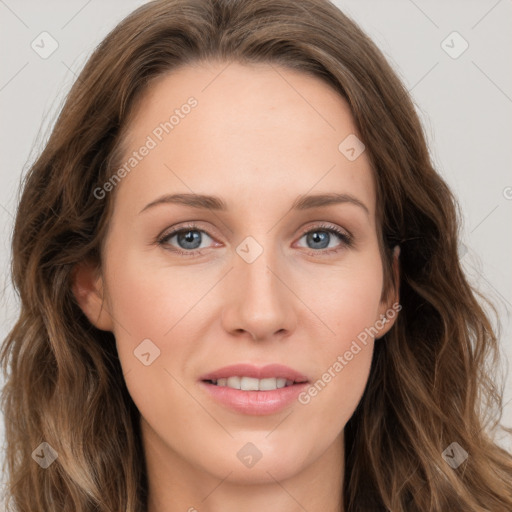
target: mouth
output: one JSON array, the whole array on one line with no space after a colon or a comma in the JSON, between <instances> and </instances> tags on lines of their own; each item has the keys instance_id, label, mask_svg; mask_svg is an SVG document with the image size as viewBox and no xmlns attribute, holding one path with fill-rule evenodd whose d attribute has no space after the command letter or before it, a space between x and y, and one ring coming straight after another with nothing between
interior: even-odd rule
<instances>
[{"instance_id":1,"label":"mouth","mask_svg":"<svg viewBox=\"0 0 512 512\"><path fill-rule=\"evenodd\" d=\"M240 363L223 367L201 376L199 380L206 383L220 387L226 387L237 390L250 391L270 391L308 382L308 378L304 375L290 367L279 364L268 364L261 367L251 364Z\"/></svg>"},{"instance_id":2,"label":"mouth","mask_svg":"<svg viewBox=\"0 0 512 512\"><path fill-rule=\"evenodd\" d=\"M240 414L258 416L274 414L292 406L297 400L298 395L307 387L310 381L306 376L291 368L280 364L272 364L260 367L249 364L236 364L219 369L199 377L199 382L206 395L220 405Z\"/></svg>"}]
</instances>

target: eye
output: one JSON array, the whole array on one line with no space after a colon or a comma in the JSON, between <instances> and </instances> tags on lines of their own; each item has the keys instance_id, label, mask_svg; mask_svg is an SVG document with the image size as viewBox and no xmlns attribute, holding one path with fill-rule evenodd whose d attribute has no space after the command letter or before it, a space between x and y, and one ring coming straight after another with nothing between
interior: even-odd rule
<instances>
[{"instance_id":1,"label":"eye","mask_svg":"<svg viewBox=\"0 0 512 512\"><path fill-rule=\"evenodd\" d=\"M335 226L322 224L304 232L300 239L306 238L306 243L316 249L315 251L308 251L309 255L328 254L340 251L344 247L352 247L352 236ZM333 246L330 242L335 242L338 238L338 244ZM342 247L338 246L340 241Z\"/></svg>"},{"instance_id":2,"label":"eye","mask_svg":"<svg viewBox=\"0 0 512 512\"><path fill-rule=\"evenodd\" d=\"M164 236L158 239L158 243L163 246L170 246L174 245L171 241L176 238L176 244L178 244L178 248L171 248L172 251L184 256L200 256L202 253L201 249L206 247L201 247L204 235L211 240L211 237L203 230L194 224L189 224L164 235Z\"/></svg>"},{"instance_id":3,"label":"eye","mask_svg":"<svg viewBox=\"0 0 512 512\"><path fill-rule=\"evenodd\" d=\"M201 247L205 238L213 240L207 233L194 224L188 224L165 234L157 240L158 244L178 254L190 257L199 256L203 254L202 250L208 248L209 245ZM346 232L335 226L323 224L303 232L299 240L306 237L306 243L312 245L313 251L307 251L307 254L315 256L337 252L346 247L352 247L352 236ZM338 244L333 247L330 242L336 242L337 238Z\"/></svg>"}]
</instances>

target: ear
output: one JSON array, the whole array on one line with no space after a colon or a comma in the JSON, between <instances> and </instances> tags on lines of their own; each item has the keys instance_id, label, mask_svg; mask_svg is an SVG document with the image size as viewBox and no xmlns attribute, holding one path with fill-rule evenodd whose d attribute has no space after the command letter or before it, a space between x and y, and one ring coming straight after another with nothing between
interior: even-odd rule
<instances>
[{"instance_id":1,"label":"ear","mask_svg":"<svg viewBox=\"0 0 512 512\"><path fill-rule=\"evenodd\" d=\"M102 276L97 266L89 262L83 262L76 265L73 269L71 275L71 288L78 304L83 312L92 324L99 329L106 331L113 331L113 325L112 318L105 306L104 301L104 285Z\"/></svg>"},{"instance_id":2,"label":"ear","mask_svg":"<svg viewBox=\"0 0 512 512\"><path fill-rule=\"evenodd\" d=\"M376 339L383 337L391 328L394 324L402 307L399 303L399 285L400 279L399 262L400 248L398 245L394 247L393 254L393 287L386 299L382 301L379 310L380 319L376 320L376 327L379 331Z\"/></svg>"}]
</instances>

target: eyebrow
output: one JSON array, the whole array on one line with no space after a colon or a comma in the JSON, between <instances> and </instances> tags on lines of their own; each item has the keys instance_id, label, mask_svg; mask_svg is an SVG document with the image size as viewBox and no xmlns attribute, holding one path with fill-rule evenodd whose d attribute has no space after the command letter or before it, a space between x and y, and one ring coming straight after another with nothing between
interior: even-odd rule
<instances>
[{"instance_id":1,"label":"eyebrow","mask_svg":"<svg viewBox=\"0 0 512 512\"><path fill-rule=\"evenodd\" d=\"M200 194L178 193L180 194L166 194L156 199L145 206L139 213L141 213L160 204L179 204L193 208L220 211L228 211L227 205L220 197ZM364 203L355 197L349 194L328 193L324 194L308 195L299 196L292 204L291 209L300 211L315 208L338 204L346 203L355 205L361 208L369 215L369 209Z\"/></svg>"}]
</instances>

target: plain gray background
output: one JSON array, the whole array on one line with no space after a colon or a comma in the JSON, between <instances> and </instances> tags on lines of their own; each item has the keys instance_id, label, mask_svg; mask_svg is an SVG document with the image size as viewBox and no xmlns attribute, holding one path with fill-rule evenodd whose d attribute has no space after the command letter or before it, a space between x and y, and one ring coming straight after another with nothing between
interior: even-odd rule
<instances>
[{"instance_id":1,"label":"plain gray background","mask_svg":"<svg viewBox=\"0 0 512 512\"><path fill-rule=\"evenodd\" d=\"M512 48L512 0L435 1L419 0L336 0L335 4L355 20L374 40L398 72L411 93L425 127L434 163L457 196L464 215L461 237L464 245L461 260L472 283L498 305L502 327L501 342L506 363L512 361L510 312L512 308L512 70L510 65ZM1 227L0 272L2 294L0 298L0 337L2 342L17 316L17 301L9 281L10 240L20 178L34 160L46 141L63 99L92 50L121 19L144 2L140 0L46 0L0 0L0 103L2 118L0 129L1 166L0 171L0 223ZM48 58L42 58L30 45L41 40L41 32L48 32L59 46ZM504 425L512 427L512 376L506 378ZM496 440L512 450L512 440L501 435ZM0 426L0 440L3 444L3 422ZM45 49L51 48L51 41L46 38Z\"/></svg>"}]
</instances>

